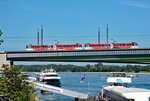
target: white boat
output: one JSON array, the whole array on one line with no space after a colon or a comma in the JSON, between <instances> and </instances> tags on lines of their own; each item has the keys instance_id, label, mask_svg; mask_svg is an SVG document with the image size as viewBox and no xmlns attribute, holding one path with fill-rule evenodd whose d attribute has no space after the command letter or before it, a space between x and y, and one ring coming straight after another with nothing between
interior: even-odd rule
<instances>
[{"instance_id":1,"label":"white boat","mask_svg":"<svg viewBox=\"0 0 150 101\"><path fill-rule=\"evenodd\" d=\"M126 77L125 73L119 73L121 72L117 73L117 71L115 74L114 72L112 77L108 77L107 80L108 83L112 83L112 85L110 86L103 86L102 89L102 98L105 98L106 100L107 101L150 101L150 90L145 89L141 88L132 87L128 88L127 85L124 84L131 83L132 81L131 77Z\"/></svg>"},{"instance_id":2,"label":"white boat","mask_svg":"<svg viewBox=\"0 0 150 101\"><path fill-rule=\"evenodd\" d=\"M59 77L59 76L53 68L49 68L51 69L46 69L41 72L42 73L37 73L38 77L38 81L39 81L46 84L55 86L60 87L61 85L60 81L61 77Z\"/></svg>"}]
</instances>

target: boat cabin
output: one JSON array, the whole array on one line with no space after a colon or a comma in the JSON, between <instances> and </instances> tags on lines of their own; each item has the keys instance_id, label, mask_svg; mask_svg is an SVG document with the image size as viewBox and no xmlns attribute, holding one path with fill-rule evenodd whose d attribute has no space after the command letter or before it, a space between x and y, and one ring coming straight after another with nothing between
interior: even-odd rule
<instances>
[{"instance_id":1,"label":"boat cabin","mask_svg":"<svg viewBox=\"0 0 150 101\"><path fill-rule=\"evenodd\" d=\"M117 85L120 84L118 85L122 84L131 83L132 81L131 82L131 77L127 77L125 73L126 72L113 72L112 75L112 77L108 77L107 80L108 83L113 83L111 84L115 86Z\"/></svg>"}]
</instances>

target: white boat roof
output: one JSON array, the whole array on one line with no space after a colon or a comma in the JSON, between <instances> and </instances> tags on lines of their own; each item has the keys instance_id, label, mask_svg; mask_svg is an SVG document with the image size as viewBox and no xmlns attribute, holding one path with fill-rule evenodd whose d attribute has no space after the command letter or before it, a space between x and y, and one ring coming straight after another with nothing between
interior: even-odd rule
<instances>
[{"instance_id":1,"label":"white boat roof","mask_svg":"<svg viewBox=\"0 0 150 101\"><path fill-rule=\"evenodd\" d=\"M109 90L120 93L120 94L127 93L131 93L144 92L149 92L150 94L150 90L141 88L137 88L133 87L128 88L123 86L108 86L107 90Z\"/></svg>"},{"instance_id":2,"label":"white boat roof","mask_svg":"<svg viewBox=\"0 0 150 101\"><path fill-rule=\"evenodd\" d=\"M54 69L52 68L48 69L46 69L39 73L36 74L40 75L58 75Z\"/></svg>"},{"instance_id":3,"label":"white boat roof","mask_svg":"<svg viewBox=\"0 0 150 101\"><path fill-rule=\"evenodd\" d=\"M56 71L52 68L48 69L46 69L41 72L43 73L56 73Z\"/></svg>"},{"instance_id":4,"label":"white boat roof","mask_svg":"<svg viewBox=\"0 0 150 101\"><path fill-rule=\"evenodd\" d=\"M145 99L148 99L150 96L150 90L141 88L135 88L133 87L129 88L122 86L106 86L108 87L104 87L104 89L109 91L113 93L115 93L126 98L131 99L137 99L134 101L149 101Z\"/></svg>"}]
</instances>

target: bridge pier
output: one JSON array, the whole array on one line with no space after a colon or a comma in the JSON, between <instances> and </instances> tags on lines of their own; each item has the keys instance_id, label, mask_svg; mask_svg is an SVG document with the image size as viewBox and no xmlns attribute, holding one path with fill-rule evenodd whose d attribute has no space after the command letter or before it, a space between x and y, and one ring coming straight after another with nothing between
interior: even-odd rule
<instances>
[{"instance_id":1,"label":"bridge pier","mask_svg":"<svg viewBox=\"0 0 150 101\"><path fill-rule=\"evenodd\" d=\"M3 65L10 67L13 65L13 61L9 61L7 60L7 56L5 52L0 52L0 70Z\"/></svg>"}]
</instances>

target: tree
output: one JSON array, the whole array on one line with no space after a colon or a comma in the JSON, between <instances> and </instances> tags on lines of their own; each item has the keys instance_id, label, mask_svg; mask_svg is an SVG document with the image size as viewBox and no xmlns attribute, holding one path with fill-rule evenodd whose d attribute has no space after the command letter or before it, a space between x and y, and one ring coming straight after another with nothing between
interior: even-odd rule
<instances>
[{"instance_id":1,"label":"tree","mask_svg":"<svg viewBox=\"0 0 150 101\"><path fill-rule=\"evenodd\" d=\"M1 38L0 42L0 46L2 42L3 44L3 40ZM0 29L0 37L3 33Z\"/></svg>"},{"instance_id":2,"label":"tree","mask_svg":"<svg viewBox=\"0 0 150 101\"><path fill-rule=\"evenodd\" d=\"M31 85L32 84L26 81L26 77L21 74L21 72L23 68L23 67L19 70L17 70L17 67L13 65L11 68L4 66L3 66L1 70L0 85L0 95L4 95L6 94L10 97L10 101L32 101L36 100L32 97L34 96L35 98L34 91L35 93L34 87L35 86Z\"/></svg>"}]
</instances>

